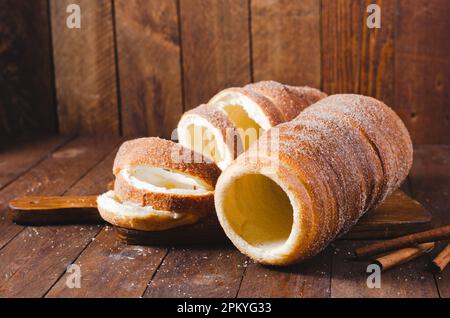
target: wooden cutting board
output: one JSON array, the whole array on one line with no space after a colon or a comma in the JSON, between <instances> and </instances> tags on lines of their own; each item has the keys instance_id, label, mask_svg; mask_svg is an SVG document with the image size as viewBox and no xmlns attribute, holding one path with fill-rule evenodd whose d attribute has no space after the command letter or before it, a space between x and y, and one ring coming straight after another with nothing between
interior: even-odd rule
<instances>
[{"instance_id":1,"label":"wooden cutting board","mask_svg":"<svg viewBox=\"0 0 450 318\"><path fill-rule=\"evenodd\" d=\"M431 216L422 205L401 191L397 191L376 209L366 213L354 227L340 239L378 239L394 237L428 229L431 224ZM103 222L96 208L95 195L85 197L25 197L16 199L10 202L11 217L14 222L25 225L78 224L83 223L98 223ZM204 242L222 242L227 240L214 215L196 224L159 232L145 232L120 228L116 228L117 238L129 244L154 245L177 245L196 244Z\"/></svg>"},{"instance_id":2,"label":"wooden cutting board","mask_svg":"<svg viewBox=\"0 0 450 318\"><path fill-rule=\"evenodd\" d=\"M431 214L418 202L410 197L402 191L397 190L378 207L374 210L367 212L351 230L341 238L350 239L369 239L388 238L395 237L425 230L431 228Z\"/></svg>"},{"instance_id":3,"label":"wooden cutting board","mask_svg":"<svg viewBox=\"0 0 450 318\"><path fill-rule=\"evenodd\" d=\"M396 237L425 230L431 227L431 214L418 202L407 195L403 191L398 190L376 209L366 213L350 231L338 239L380 239ZM116 234L119 239L128 244L142 244L146 245L173 244L194 244L207 242L212 243L223 242L226 238L216 218L214 217L190 226L186 226L162 232L145 232L120 228L115 228Z\"/></svg>"}]
</instances>

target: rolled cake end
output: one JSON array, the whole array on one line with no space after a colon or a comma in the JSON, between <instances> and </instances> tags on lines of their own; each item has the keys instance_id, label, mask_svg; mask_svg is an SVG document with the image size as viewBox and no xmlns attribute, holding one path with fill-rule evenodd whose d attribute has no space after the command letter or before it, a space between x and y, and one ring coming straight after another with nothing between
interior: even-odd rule
<instances>
[{"instance_id":1,"label":"rolled cake end","mask_svg":"<svg viewBox=\"0 0 450 318\"><path fill-rule=\"evenodd\" d=\"M216 211L220 222L228 237L239 250L253 259L261 263L271 265L285 265L298 260L298 247L301 241L300 210L288 189L287 185L278 177L274 170L266 168L262 169L232 165L226 171L219 179L216 189L215 196Z\"/></svg>"}]
</instances>

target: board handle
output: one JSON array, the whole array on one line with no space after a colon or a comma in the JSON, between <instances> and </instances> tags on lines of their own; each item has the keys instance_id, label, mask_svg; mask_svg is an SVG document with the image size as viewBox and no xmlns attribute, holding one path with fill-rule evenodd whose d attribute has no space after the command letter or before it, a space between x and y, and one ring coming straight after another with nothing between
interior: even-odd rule
<instances>
[{"instance_id":1,"label":"board handle","mask_svg":"<svg viewBox=\"0 0 450 318\"><path fill-rule=\"evenodd\" d=\"M97 209L96 196L27 196L14 199L9 203L10 217L14 223L25 225L44 225L67 224L96 224L105 222L101 218Z\"/></svg>"}]
</instances>

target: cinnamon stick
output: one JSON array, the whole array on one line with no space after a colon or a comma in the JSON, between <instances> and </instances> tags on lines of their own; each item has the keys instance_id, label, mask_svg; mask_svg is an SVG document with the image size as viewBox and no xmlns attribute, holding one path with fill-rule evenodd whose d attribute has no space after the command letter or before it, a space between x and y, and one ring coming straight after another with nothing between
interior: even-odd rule
<instances>
[{"instance_id":1,"label":"cinnamon stick","mask_svg":"<svg viewBox=\"0 0 450 318\"><path fill-rule=\"evenodd\" d=\"M393 250L411 246L417 244L422 243L433 242L448 239L450 238L450 225L446 225L448 226L441 227L426 231L412 234L389 240L379 242L355 249L355 253L358 258L362 258L387 252Z\"/></svg>"},{"instance_id":2,"label":"cinnamon stick","mask_svg":"<svg viewBox=\"0 0 450 318\"><path fill-rule=\"evenodd\" d=\"M416 246L404 248L388 254L380 257L374 261L380 266L382 270L386 270L405 263L410 261L429 252L434 248L435 244L434 241L430 243L426 243L420 244Z\"/></svg>"},{"instance_id":3,"label":"cinnamon stick","mask_svg":"<svg viewBox=\"0 0 450 318\"><path fill-rule=\"evenodd\" d=\"M449 262L450 260L450 243L448 243L446 247L442 250L432 262L432 266L434 271L437 273L441 273L445 268Z\"/></svg>"}]
</instances>

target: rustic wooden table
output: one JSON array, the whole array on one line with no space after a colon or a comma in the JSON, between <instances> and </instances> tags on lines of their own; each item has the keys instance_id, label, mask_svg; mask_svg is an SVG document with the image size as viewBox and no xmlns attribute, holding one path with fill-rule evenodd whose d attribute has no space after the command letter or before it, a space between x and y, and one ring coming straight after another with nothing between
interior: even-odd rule
<instances>
[{"instance_id":1,"label":"rustic wooden table","mask_svg":"<svg viewBox=\"0 0 450 318\"><path fill-rule=\"evenodd\" d=\"M0 152L0 297L224 297L450 297L450 269L439 275L433 275L427 268L431 254L381 274L381 289L369 289L366 285L366 263L348 261L348 255L353 249L366 243L361 241L337 241L313 259L299 265L281 269L259 266L230 246L203 248L163 248L128 246L117 242L110 226L96 225L27 227L14 224L6 218L7 202L16 196L29 195L87 195L101 193L112 177L111 172L112 163L120 140L113 138L96 139L84 137L49 137L23 143L14 143ZM450 224L450 146L415 146L414 165L404 189L423 204L433 213L433 226ZM68 288L66 268L73 263L81 266L81 288Z\"/></svg>"}]
</instances>

